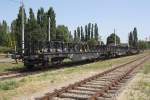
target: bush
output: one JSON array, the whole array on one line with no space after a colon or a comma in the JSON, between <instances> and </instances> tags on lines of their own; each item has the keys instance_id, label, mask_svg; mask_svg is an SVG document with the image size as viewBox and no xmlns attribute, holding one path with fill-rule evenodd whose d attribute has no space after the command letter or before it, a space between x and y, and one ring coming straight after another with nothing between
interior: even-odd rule
<instances>
[{"instance_id":1,"label":"bush","mask_svg":"<svg viewBox=\"0 0 150 100\"><path fill-rule=\"evenodd\" d=\"M12 49L8 47L4 47L0 46L0 53L5 53L12 52Z\"/></svg>"},{"instance_id":2,"label":"bush","mask_svg":"<svg viewBox=\"0 0 150 100\"><path fill-rule=\"evenodd\" d=\"M11 81L0 82L0 90L12 90L18 87L18 85L16 81L10 80Z\"/></svg>"},{"instance_id":3,"label":"bush","mask_svg":"<svg viewBox=\"0 0 150 100\"><path fill-rule=\"evenodd\" d=\"M91 46L99 44L98 43L95 39L91 39L87 41L88 45Z\"/></svg>"}]
</instances>

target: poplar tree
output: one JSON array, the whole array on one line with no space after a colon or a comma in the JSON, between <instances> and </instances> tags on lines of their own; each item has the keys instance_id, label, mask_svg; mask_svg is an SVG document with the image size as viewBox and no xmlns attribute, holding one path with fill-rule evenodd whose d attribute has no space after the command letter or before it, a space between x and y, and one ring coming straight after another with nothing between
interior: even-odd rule
<instances>
[{"instance_id":1,"label":"poplar tree","mask_svg":"<svg viewBox=\"0 0 150 100\"><path fill-rule=\"evenodd\" d=\"M94 29L94 36L96 41L98 41L99 34L98 31L98 27L96 23L95 22Z\"/></svg>"},{"instance_id":2,"label":"poplar tree","mask_svg":"<svg viewBox=\"0 0 150 100\"><path fill-rule=\"evenodd\" d=\"M16 45L18 50L21 49L22 41L22 7L20 7L19 10L19 12L17 16L17 19L13 20L12 24L11 25L11 29L13 36L13 42L15 42L14 45ZM25 29L26 27L26 13L24 8L23 12L24 10L24 19ZM25 34L26 32L28 30L25 30Z\"/></svg>"},{"instance_id":3,"label":"poplar tree","mask_svg":"<svg viewBox=\"0 0 150 100\"><path fill-rule=\"evenodd\" d=\"M81 27L77 27L77 37L80 42L81 33L80 28Z\"/></svg>"},{"instance_id":4,"label":"poplar tree","mask_svg":"<svg viewBox=\"0 0 150 100\"><path fill-rule=\"evenodd\" d=\"M94 37L94 25L92 23L91 32L91 39L95 38Z\"/></svg>"},{"instance_id":5,"label":"poplar tree","mask_svg":"<svg viewBox=\"0 0 150 100\"><path fill-rule=\"evenodd\" d=\"M43 34L43 36L45 39L46 40L48 38L47 33L48 33L47 29L48 31L47 24L47 18L48 20L46 13L44 12L44 8L40 8L39 10L38 8L37 15L37 22L40 27L41 31L40 35L41 34Z\"/></svg>"},{"instance_id":6,"label":"poplar tree","mask_svg":"<svg viewBox=\"0 0 150 100\"><path fill-rule=\"evenodd\" d=\"M129 41L129 46L133 46L133 33L131 31L129 34L129 38L128 41L129 39L128 43Z\"/></svg>"},{"instance_id":7,"label":"poplar tree","mask_svg":"<svg viewBox=\"0 0 150 100\"><path fill-rule=\"evenodd\" d=\"M9 37L8 33L9 35L8 30L8 26L6 21L4 19L1 24L0 22L0 46L8 46L9 42L8 44L8 37L9 39L8 35Z\"/></svg>"},{"instance_id":8,"label":"poplar tree","mask_svg":"<svg viewBox=\"0 0 150 100\"><path fill-rule=\"evenodd\" d=\"M75 43L77 39L77 33L75 29L74 31L74 39Z\"/></svg>"},{"instance_id":9,"label":"poplar tree","mask_svg":"<svg viewBox=\"0 0 150 100\"><path fill-rule=\"evenodd\" d=\"M88 26L88 34L87 39L90 40L91 38L90 39L91 35L91 23L89 23Z\"/></svg>"},{"instance_id":10,"label":"poplar tree","mask_svg":"<svg viewBox=\"0 0 150 100\"><path fill-rule=\"evenodd\" d=\"M138 42L137 31L136 26L133 31L133 46L136 47L138 46Z\"/></svg>"},{"instance_id":11,"label":"poplar tree","mask_svg":"<svg viewBox=\"0 0 150 100\"><path fill-rule=\"evenodd\" d=\"M85 25L85 42L87 42L88 38L88 27L89 26Z\"/></svg>"},{"instance_id":12,"label":"poplar tree","mask_svg":"<svg viewBox=\"0 0 150 100\"><path fill-rule=\"evenodd\" d=\"M84 40L84 36L83 27L81 25L81 39L82 43Z\"/></svg>"}]
</instances>

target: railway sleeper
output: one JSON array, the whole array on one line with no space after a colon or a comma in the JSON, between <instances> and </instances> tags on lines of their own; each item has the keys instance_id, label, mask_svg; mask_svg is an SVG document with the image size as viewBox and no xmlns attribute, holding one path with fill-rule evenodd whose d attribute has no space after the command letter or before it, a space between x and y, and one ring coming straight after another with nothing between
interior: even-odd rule
<instances>
[{"instance_id":1,"label":"railway sleeper","mask_svg":"<svg viewBox=\"0 0 150 100\"><path fill-rule=\"evenodd\" d=\"M61 98L69 98L77 100L87 100L90 96L89 95L85 95L75 94L68 93L64 93L60 96L58 97Z\"/></svg>"},{"instance_id":2,"label":"railway sleeper","mask_svg":"<svg viewBox=\"0 0 150 100\"><path fill-rule=\"evenodd\" d=\"M67 92L71 93L80 94L87 94L91 95L95 93L95 92L90 91L86 91L76 90L68 90Z\"/></svg>"}]
</instances>

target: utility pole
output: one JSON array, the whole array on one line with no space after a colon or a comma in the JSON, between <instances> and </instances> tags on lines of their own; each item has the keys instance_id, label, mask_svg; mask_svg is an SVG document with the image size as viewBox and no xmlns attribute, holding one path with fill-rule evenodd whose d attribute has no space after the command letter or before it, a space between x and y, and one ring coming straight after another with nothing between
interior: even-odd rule
<instances>
[{"instance_id":1,"label":"utility pole","mask_svg":"<svg viewBox=\"0 0 150 100\"><path fill-rule=\"evenodd\" d=\"M146 44L146 48L148 51L148 38L147 37L145 38Z\"/></svg>"},{"instance_id":2,"label":"utility pole","mask_svg":"<svg viewBox=\"0 0 150 100\"><path fill-rule=\"evenodd\" d=\"M114 29L115 41L115 47L116 45L116 34L115 29Z\"/></svg>"},{"instance_id":3,"label":"utility pole","mask_svg":"<svg viewBox=\"0 0 150 100\"><path fill-rule=\"evenodd\" d=\"M24 54L24 5L23 0L21 1L22 11L22 54Z\"/></svg>"},{"instance_id":4,"label":"utility pole","mask_svg":"<svg viewBox=\"0 0 150 100\"><path fill-rule=\"evenodd\" d=\"M130 47L129 41L131 41L129 39L130 33L128 33L128 47Z\"/></svg>"},{"instance_id":5,"label":"utility pole","mask_svg":"<svg viewBox=\"0 0 150 100\"><path fill-rule=\"evenodd\" d=\"M99 36L100 45L102 45L101 41L102 43L101 39L101 36Z\"/></svg>"},{"instance_id":6,"label":"utility pole","mask_svg":"<svg viewBox=\"0 0 150 100\"><path fill-rule=\"evenodd\" d=\"M51 20L49 16L49 23L48 34L48 40L50 43L51 38L50 40L51 37L50 36L50 24Z\"/></svg>"}]
</instances>

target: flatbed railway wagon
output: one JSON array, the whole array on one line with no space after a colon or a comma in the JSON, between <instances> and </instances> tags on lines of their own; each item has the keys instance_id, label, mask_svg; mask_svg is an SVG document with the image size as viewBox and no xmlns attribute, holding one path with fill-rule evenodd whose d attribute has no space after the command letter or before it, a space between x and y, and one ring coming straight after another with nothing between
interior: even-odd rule
<instances>
[{"instance_id":1,"label":"flatbed railway wagon","mask_svg":"<svg viewBox=\"0 0 150 100\"><path fill-rule=\"evenodd\" d=\"M100 45L89 45L86 43L67 43L59 41L44 42L40 41L35 41L33 42L29 42L25 47L25 52L22 56L23 61L25 66L29 68L31 68L37 66L46 66L50 64L58 64L62 63L64 59L69 59L75 62L76 61L89 60L99 58L107 58L114 57L123 56L131 54L135 54L139 52L138 51L136 48L132 48L127 46L116 45L118 46Z\"/></svg>"}]
</instances>

